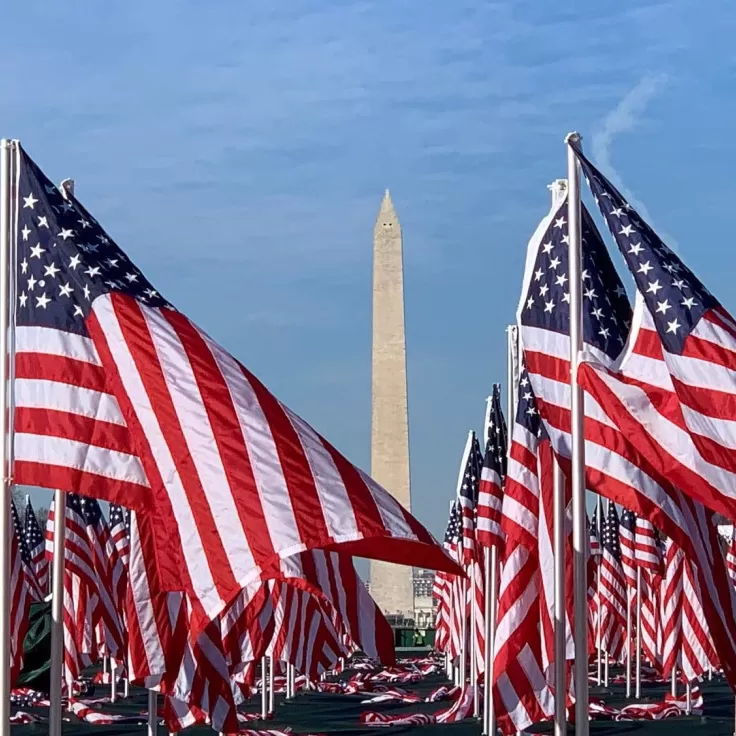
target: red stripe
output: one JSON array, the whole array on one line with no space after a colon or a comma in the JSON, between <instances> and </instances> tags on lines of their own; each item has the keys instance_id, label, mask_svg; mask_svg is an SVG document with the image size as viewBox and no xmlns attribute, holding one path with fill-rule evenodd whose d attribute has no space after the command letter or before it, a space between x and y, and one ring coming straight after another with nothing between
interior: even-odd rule
<instances>
[{"instance_id":1,"label":"red stripe","mask_svg":"<svg viewBox=\"0 0 736 736\"><path fill-rule=\"evenodd\" d=\"M108 393L105 380L105 372L102 366L94 365L88 362L54 354L35 352L21 352L16 354L15 369L15 377L19 379L37 379L100 392Z\"/></svg>"}]
</instances>

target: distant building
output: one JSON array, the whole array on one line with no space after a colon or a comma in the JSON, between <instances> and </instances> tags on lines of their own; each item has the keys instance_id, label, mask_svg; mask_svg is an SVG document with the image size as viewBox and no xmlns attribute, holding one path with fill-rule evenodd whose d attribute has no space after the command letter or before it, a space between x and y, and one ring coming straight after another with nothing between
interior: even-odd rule
<instances>
[{"instance_id":1,"label":"distant building","mask_svg":"<svg viewBox=\"0 0 736 736\"><path fill-rule=\"evenodd\" d=\"M430 570L415 568L413 572L414 608L414 614L415 628L422 629L430 628L434 626L436 610L436 604L432 597L432 591L435 572Z\"/></svg>"}]
</instances>

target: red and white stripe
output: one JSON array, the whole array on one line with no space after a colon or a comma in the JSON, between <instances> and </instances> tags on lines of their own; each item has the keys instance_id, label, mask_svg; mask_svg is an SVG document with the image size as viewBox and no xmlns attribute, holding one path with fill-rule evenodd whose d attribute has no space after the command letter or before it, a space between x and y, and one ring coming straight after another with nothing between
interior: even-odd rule
<instances>
[{"instance_id":1,"label":"red and white stripe","mask_svg":"<svg viewBox=\"0 0 736 736\"><path fill-rule=\"evenodd\" d=\"M657 542L656 532L652 523L647 519L637 517L636 522L635 547L635 556L637 566L652 573L661 575L662 567L661 552Z\"/></svg>"},{"instance_id":2,"label":"red and white stripe","mask_svg":"<svg viewBox=\"0 0 736 736\"><path fill-rule=\"evenodd\" d=\"M664 576L661 585L661 614L663 638L662 653L662 673L665 678L669 676L678 662L682 644L682 624L683 582L685 559L683 551L669 538L665 546Z\"/></svg>"}]
</instances>

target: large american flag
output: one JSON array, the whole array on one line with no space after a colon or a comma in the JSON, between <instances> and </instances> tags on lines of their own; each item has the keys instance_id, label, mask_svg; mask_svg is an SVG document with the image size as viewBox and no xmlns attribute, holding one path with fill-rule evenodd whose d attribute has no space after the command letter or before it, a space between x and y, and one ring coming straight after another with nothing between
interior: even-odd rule
<instances>
[{"instance_id":1,"label":"large american flag","mask_svg":"<svg viewBox=\"0 0 736 736\"><path fill-rule=\"evenodd\" d=\"M494 384L490 403L486 445L480 479L477 509L477 527L476 534L478 543L485 547L495 546L500 547L503 542L500 525L503 494L503 482L506 475L507 451L507 430L501 404L500 388L499 384Z\"/></svg>"},{"instance_id":2,"label":"large american flag","mask_svg":"<svg viewBox=\"0 0 736 736\"><path fill-rule=\"evenodd\" d=\"M585 444L586 486L648 519L677 541L696 564L702 583L705 610L717 648L730 652L736 659L736 599L727 580L715 528L706 509L680 491L644 456L642 447L632 441L633 430L624 433L608 415L611 396L593 396L588 392L585 397ZM569 274L567 212L564 192L559 192L548 216L543 219L529 244L526 273L518 312L522 344L531 382L552 444L564 467L571 457L570 412ZM626 293L597 230L585 208L581 206L583 296L582 305L584 351L587 358L606 369L613 367L628 338L631 312ZM736 672L726 672L736 685Z\"/></svg>"},{"instance_id":3,"label":"large american flag","mask_svg":"<svg viewBox=\"0 0 736 736\"><path fill-rule=\"evenodd\" d=\"M278 400L233 357L167 302L73 195L59 191L16 143L14 165L18 192L16 370L15 394L16 412L15 478L18 483L73 490L156 515L154 534L162 585L168 590L189 590L198 620L215 617L249 580L276 573L278 559L310 548L340 548L346 552L421 567L457 569L427 531L386 492Z\"/></svg>"},{"instance_id":4,"label":"large american flag","mask_svg":"<svg viewBox=\"0 0 736 736\"><path fill-rule=\"evenodd\" d=\"M736 513L736 414L733 397L736 392L736 326L732 317L675 253L659 237L609 181L578 151L578 158L601 211L636 284L637 295L633 334L627 352L615 369L601 370L584 365L580 379L605 409L607 416L634 440L647 460L681 489L714 510L734 519Z\"/></svg>"},{"instance_id":5,"label":"large american flag","mask_svg":"<svg viewBox=\"0 0 736 736\"><path fill-rule=\"evenodd\" d=\"M45 543L44 536L37 519L29 496L26 503L25 513L24 534L26 544L30 553L31 563L31 567L41 590L46 591L48 587L49 571L49 564L45 554Z\"/></svg>"}]
</instances>

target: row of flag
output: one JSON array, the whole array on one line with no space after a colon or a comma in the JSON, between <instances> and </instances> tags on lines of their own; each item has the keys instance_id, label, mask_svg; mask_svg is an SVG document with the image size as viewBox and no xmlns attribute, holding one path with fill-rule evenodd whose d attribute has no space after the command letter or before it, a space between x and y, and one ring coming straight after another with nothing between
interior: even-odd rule
<instances>
[{"instance_id":1,"label":"row of flag","mask_svg":"<svg viewBox=\"0 0 736 736\"><path fill-rule=\"evenodd\" d=\"M576 699L573 665L586 639L575 636L575 600L586 602L588 641L582 657L604 656L610 662L631 662L636 653L666 677L676 669L688 683L720 666L732 687L736 686L736 590L733 584L736 550L722 547L714 520L714 511L735 519L732 404L736 395L736 322L571 140L571 148L636 285L633 307L593 218L581 202L569 201L566 180L553 184L553 204L531 237L511 348L512 420L508 435L501 417L488 421L484 453L472 432L462 460L462 475L444 539L447 550L466 571L467 579L441 572L436 575L437 645L460 670L459 680L485 681L485 663L492 662L490 716L506 734L522 730L537 722L562 717ZM572 461L575 442L584 448L584 488L608 500L591 522L583 588L574 571ZM579 303L583 349L576 377L583 389L581 430L573 424L575 387L571 386L571 305ZM570 259L571 211L580 228L581 260L578 269ZM564 557L555 565L555 500L560 504ZM498 562L498 590L490 589L485 571L495 547ZM564 610L555 611L555 590L564 583ZM495 387L490 417L501 413L500 391ZM555 712L555 699L565 699L561 711ZM496 623L490 627L489 600ZM492 641L490 657L483 650Z\"/></svg>"}]
</instances>

